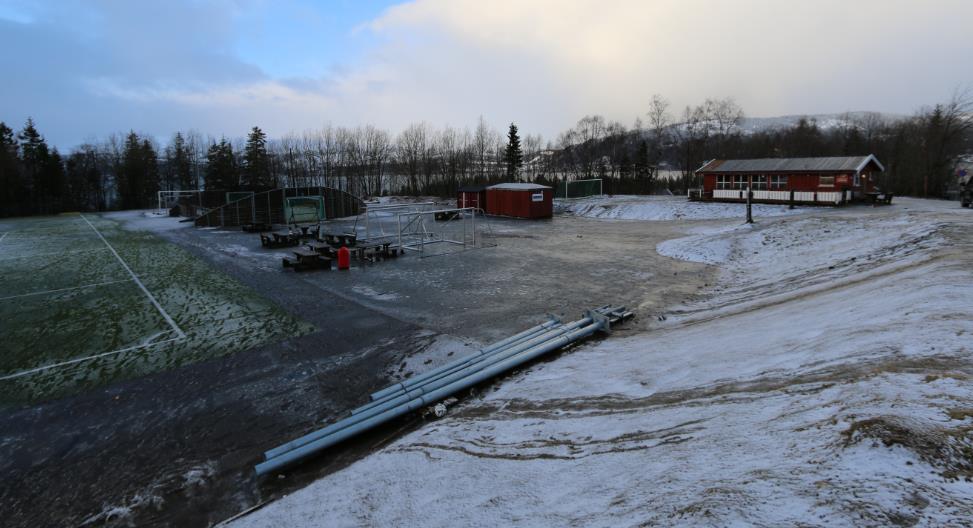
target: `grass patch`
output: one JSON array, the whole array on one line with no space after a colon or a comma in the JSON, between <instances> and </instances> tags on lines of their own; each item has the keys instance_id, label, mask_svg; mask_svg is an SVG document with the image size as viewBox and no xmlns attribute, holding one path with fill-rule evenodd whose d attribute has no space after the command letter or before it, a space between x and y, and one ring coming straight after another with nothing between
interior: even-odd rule
<instances>
[{"instance_id":1,"label":"grass patch","mask_svg":"<svg viewBox=\"0 0 973 528\"><path fill-rule=\"evenodd\" d=\"M112 284L34 295L0 301L0 340L10 352L0 357L0 376L177 337L175 332L90 227L78 215L4 221L1 230L10 232L0 247L0 297L117 281ZM125 230L115 221L92 215L86 215L153 295L187 337L0 381L0 405L62 396L98 386L245 350L266 343L311 332L314 328L287 313L252 290L176 246L147 232ZM37 267L35 258L9 258L44 253L51 247L65 247L63 258L59 255L46 265ZM66 253L79 248L87 249L72 256ZM37 247L25 242L32 239Z\"/></svg>"}]
</instances>

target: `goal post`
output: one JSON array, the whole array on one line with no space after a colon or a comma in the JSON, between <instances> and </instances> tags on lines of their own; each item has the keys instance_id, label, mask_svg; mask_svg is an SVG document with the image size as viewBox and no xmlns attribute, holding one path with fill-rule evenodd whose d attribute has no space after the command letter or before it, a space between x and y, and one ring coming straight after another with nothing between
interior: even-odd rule
<instances>
[{"instance_id":1,"label":"goal post","mask_svg":"<svg viewBox=\"0 0 973 528\"><path fill-rule=\"evenodd\" d=\"M577 198L591 196L599 196L603 194L603 180L599 178L598 179L566 180L558 183L557 197L562 198Z\"/></svg>"},{"instance_id":2,"label":"goal post","mask_svg":"<svg viewBox=\"0 0 973 528\"><path fill-rule=\"evenodd\" d=\"M168 191L157 191L158 214L161 215L167 214L169 209L178 204L181 199L186 197L200 199L202 191L198 190L173 190Z\"/></svg>"},{"instance_id":3,"label":"goal post","mask_svg":"<svg viewBox=\"0 0 973 528\"><path fill-rule=\"evenodd\" d=\"M326 219L324 200L323 196L317 195L311 196L286 197L284 205L284 215L286 223L290 224L301 223L312 223L319 222Z\"/></svg>"}]
</instances>

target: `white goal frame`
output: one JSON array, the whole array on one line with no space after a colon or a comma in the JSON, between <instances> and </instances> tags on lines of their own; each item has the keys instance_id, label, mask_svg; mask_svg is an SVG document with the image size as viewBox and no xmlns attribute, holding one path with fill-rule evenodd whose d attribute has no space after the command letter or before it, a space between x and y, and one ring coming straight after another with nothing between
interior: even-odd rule
<instances>
[{"instance_id":1,"label":"white goal frame","mask_svg":"<svg viewBox=\"0 0 973 528\"><path fill-rule=\"evenodd\" d=\"M160 215L165 213L167 208L163 204L164 197L173 197L178 198L184 195L200 195L204 191L196 190L179 190L175 191L158 191L157 195L158 203L158 212Z\"/></svg>"}]
</instances>

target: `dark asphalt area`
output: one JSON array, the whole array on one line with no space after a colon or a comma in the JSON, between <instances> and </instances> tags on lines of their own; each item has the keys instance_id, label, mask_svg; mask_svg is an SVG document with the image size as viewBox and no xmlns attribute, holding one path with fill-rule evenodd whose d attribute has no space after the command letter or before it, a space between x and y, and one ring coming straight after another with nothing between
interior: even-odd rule
<instances>
[{"instance_id":1,"label":"dark asphalt area","mask_svg":"<svg viewBox=\"0 0 973 528\"><path fill-rule=\"evenodd\" d=\"M29 432L20 443L0 442L0 516L3 526L208 526L343 467L420 422L407 420L379 429L282 476L258 482L251 471L263 451L316 428L367 400L368 394L390 383L390 374L408 358L421 355L442 333L466 341L490 342L538 323L550 310L572 321L585 309L611 303L627 306L643 316L631 325L632 330L649 328L657 313L696 294L714 271L704 266L670 260L655 253L655 244L682 232L667 222L614 222L560 217L545 221L492 220L491 233L500 246L421 260L414 256L359 266L349 272L323 271L300 274L281 269L279 257L287 250L261 250L257 234L188 228L158 231L160 235L188 250L318 328L317 332L58 400L15 409L0 409L0 430Z\"/></svg>"}]
</instances>

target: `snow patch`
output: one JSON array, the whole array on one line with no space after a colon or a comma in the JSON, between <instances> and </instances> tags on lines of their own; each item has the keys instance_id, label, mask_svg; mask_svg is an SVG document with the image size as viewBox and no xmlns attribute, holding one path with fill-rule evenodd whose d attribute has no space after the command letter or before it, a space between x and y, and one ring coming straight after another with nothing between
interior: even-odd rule
<instances>
[{"instance_id":1,"label":"snow patch","mask_svg":"<svg viewBox=\"0 0 973 528\"><path fill-rule=\"evenodd\" d=\"M618 195L616 196L600 196L558 201L556 205L557 212L569 215L591 218L626 220L662 221L677 220L738 219L742 222L745 218L745 204L708 202L691 202L686 197L672 196L634 196ZM757 218L763 217L793 215L809 212L809 208L801 207L791 209L786 205L753 204L752 215Z\"/></svg>"}]
</instances>

